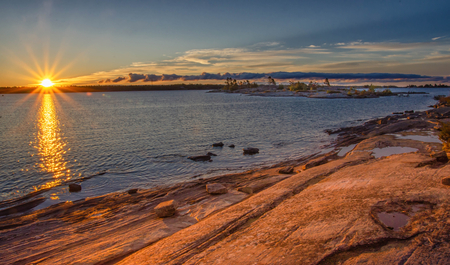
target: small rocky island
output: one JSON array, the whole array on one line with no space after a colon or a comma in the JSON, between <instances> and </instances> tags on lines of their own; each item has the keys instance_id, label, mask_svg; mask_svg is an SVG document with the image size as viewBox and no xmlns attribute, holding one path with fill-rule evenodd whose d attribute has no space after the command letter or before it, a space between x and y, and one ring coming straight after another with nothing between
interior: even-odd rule
<instances>
[{"instance_id":1,"label":"small rocky island","mask_svg":"<svg viewBox=\"0 0 450 265\"><path fill-rule=\"evenodd\" d=\"M259 85L248 81L244 82L239 82L229 79L223 88L213 90L209 92L213 92L238 93L253 96L288 97L298 97L321 98L333 99L336 98L375 98L387 96L401 96L407 97L411 94L429 94L425 92L415 92L411 91L407 92L392 92L389 87L380 87L372 85L367 85L360 87L351 87L331 86L327 79L325 80L324 85L311 82L308 84L300 82L291 82L290 85L276 85L275 80L269 77L269 85Z\"/></svg>"}]
</instances>

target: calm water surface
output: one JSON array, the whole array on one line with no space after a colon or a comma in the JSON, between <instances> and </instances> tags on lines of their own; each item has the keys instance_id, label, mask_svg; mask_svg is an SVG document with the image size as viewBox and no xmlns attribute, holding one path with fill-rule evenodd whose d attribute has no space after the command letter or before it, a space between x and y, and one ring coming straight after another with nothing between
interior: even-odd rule
<instances>
[{"instance_id":1,"label":"calm water surface","mask_svg":"<svg viewBox=\"0 0 450 265\"><path fill-rule=\"evenodd\" d=\"M448 95L448 89L429 89L430 95L413 95L409 97L388 97L372 99L325 99L257 97L197 91L121 92L26 95L15 94L0 96L0 201L22 196L32 191L48 187L54 187L44 194L48 199L40 208L61 201L72 200L135 188L146 188L189 180L195 177L206 177L244 170L257 166L268 165L321 151L321 147L333 139L322 130L359 124L368 119L387 115L394 111L423 110L435 102L431 96L438 94ZM200 155L211 152L218 155L210 162L194 162L186 158L192 155ZM81 183L83 190L78 193L68 193L67 182L88 177ZM242 156L242 147L259 147L260 153L253 156ZM226 145L222 148L213 148L210 144L222 141ZM228 144L234 144L236 148L228 148Z\"/></svg>"}]
</instances>

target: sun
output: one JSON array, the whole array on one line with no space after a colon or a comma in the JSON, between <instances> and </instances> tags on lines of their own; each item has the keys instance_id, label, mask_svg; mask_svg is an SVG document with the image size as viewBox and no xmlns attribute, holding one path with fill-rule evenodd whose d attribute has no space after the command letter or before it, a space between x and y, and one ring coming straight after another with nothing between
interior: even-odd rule
<instances>
[{"instance_id":1,"label":"sun","mask_svg":"<svg viewBox=\"0 0 450 265\"><path fill-rule=\"evenodd\" d=\"M47 87L53 86L55 84L49 79L44 79L41 83L42 86Z\"/></svg>"}]
</instances>

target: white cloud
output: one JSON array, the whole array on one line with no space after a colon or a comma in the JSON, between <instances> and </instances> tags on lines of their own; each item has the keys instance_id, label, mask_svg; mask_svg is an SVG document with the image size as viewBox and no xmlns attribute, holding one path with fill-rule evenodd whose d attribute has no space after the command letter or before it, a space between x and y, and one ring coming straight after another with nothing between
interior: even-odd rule
<instances>
[{"instance_id":1,"label":"white cloud","mask_svg":"<svg viewBox=\"0 0 450 265\"><path fill-rule=\"evenodd\" d=\"M440 36L438 37L432 38L432 41L435 41L442 38L447 37L445 36Z\"/></svg>"}]
</instances>

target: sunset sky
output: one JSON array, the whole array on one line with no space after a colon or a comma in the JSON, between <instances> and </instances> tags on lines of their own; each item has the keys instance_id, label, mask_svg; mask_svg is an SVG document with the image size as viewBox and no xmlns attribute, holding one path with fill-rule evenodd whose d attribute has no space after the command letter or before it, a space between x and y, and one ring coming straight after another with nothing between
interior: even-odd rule
<instances>
[{"instance_id":1,"label":"sunset sky","mask_svg":"<svg viewBox=\"0 0 450 265\"><path fill-rule=\"evenodd\" d=\"M272 75L278 82L330 78L334 84L357 83L443 83L450 84L450 0L417 1L413 0L389 1L344 0L284 1L200 1L183 0L177 1L118 1L114 0L78 1L44 1L0 0L0 86L17 86L37 84L46 77L58 84L147 84L194 83L223 83L223 79L229 76L239 79L264 80L265 76Z\"/></svg>"}]
</instances>

